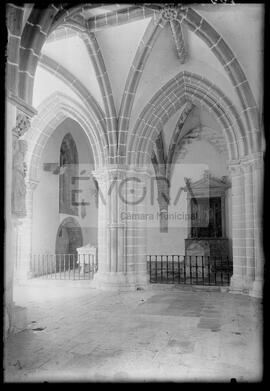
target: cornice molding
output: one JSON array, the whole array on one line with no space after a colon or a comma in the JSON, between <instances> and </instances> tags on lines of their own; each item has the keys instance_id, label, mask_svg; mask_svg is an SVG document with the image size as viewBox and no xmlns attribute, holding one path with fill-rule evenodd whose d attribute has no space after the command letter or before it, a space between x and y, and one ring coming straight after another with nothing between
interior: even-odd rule
<instances>
[{"instance_id":1,"label":"cornice molding","mask_svg":"<svg viewBox=\"0 0 270 391\"><path fill-rule=\"evenodd\" d=\"M22 99L15 95L11 93L7 95L7 98L10 102L11 103L16 106L18 110L19 110L23 113L28 117L33 118L38 112L35 108L27 103Z\"/></svg>"}]
</instances>

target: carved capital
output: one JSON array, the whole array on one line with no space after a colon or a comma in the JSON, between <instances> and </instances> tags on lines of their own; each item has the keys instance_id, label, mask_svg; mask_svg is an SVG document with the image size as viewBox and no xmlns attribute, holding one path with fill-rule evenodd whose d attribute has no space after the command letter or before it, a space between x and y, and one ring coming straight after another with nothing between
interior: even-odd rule
<instances>
[{"instance_id":1,"label":"carved capital","mask_svg":"<svg viewBox=\"0 0 270 391\"><path fill-rule=\"evenodd\" d=\"M30 180L26 180L26 187L27 191L34 191L36 188L39 182L37 181Z\"/></svg>"},{"instance_id":2,"label":"carved capital","mask_svg":"<svg viewBox=\"0 0 270 391\"><path fill-rule=\"evenodd\" d=\"M241 165L244 173L248 173L252 171L253 169L258 170L263 168L263 155L262 153L259 153L255 154L249 155L241 160Z\"/></svg>"},{"instance_id":3,"label":"carved capital","mask_svg":"<svg viewBox=\"0 0 270 391\"><path fill-rule=\"evenodd\" d=\"M246 162L242 162L241 166L242 172L246 175L251 174L252 172L253 166L253 162L247 161Z\"/></svg>"},{"instance_id":4,"label":"carved capital","mask_svg":"<svg viewBox=\"0 0 270 391\"><path fill-rule=\"evenodd\" d=\"M143 181L147 178L152 176L153 172L149 167L145 166L138 166L116 165L108 165L108 166L96 169L95 171L92 171L92 174L96 180L100 183L105 183L107 184L115 180L122 180L135 177Z\"/></svg>"},{"instance_id":5,"label":"carved capital","mask_svg":"<svg viewBox=\"0 0 270 391\"><path fill-rule=\"evenodd\" d=\"M241 164L240 166L239 162L233 162L228 165L228 170L231 176L236 176L241 174Z\"/></svg>"}]
</instances>

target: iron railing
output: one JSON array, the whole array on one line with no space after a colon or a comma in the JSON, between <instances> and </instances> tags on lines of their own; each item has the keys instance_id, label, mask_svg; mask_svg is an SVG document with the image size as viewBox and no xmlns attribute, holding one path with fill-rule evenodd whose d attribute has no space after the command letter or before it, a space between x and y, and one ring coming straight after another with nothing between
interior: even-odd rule
<instances>
[{"instance_id":1,"label":"iron railing","mask_svg":"<svg viewBox=\"0 0 270 391\"><path fill-rule=\"evenodd\" d=\"M213 257L195 256L173 255L147 255L147 269L150 276L150 283L180 284L207 285L214 285L218 286L229 285L233 270L232 264L229 257Z\"/></svg>"},{"instance_id":2,"label":"iron railing","mask_svg":"<svg viewBox=\"0 0 270 391\"><path fill-rule=\"evenodd\" d=\"M82 280L80 279L86 280L87 279L91 280L94 276L98 269L98 265L96 257L92 254L30 254L30 265L31 277L35 278L39 277L45 279Z\"/></svg>"}]
</instances>

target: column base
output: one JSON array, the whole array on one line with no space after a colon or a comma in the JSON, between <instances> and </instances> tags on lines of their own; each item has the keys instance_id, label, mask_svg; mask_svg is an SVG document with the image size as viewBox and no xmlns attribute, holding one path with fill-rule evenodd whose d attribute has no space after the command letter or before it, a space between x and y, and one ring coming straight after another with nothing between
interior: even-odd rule
<instances>
[{"instance_id":1,"label":"column base","mask_svg":"<svg viewBox=\"0 0 270 391\"><path fill-rule=\"evenodd\" d=\"M10 332L11 332L12 325L12 321L11 316L12 318L11 311L13 311L9 308L8 310L6 306L5 305L4 312L4 340L7 340L8 337Z\"/></svg>"},{"instance_id":2,"label":"column base","mask_svg":"<svg viewBox=\"0 0 270 391\"><path fill-rule=\"evenodd\" d=\"M230 284L229 292L231 293L240 294L248 294L250 286L245 279L233 276L232 276Z\"/></svg>"},{"instance_id":3,"label":"column base","mask_svg":"<svg viewBox=\"0 0 270 391\"><path fill-rule=\"evenodd\" d=\"M253 278L251 277L247 277L245 281L246 290L247 288L249 292L250 293L253 287L254 280L254 276Z\"/></svg>"},{"instance_id":4,"label":"column base","mask_svg":"<svg viewBox=\"0 0 270 391\"><path fill-rule=\"evenodd\" d=\"M251 288L250 295L251 297L260 298L264 297L263 296L263 280L258 280L254 279L256 280L253 283L252 290Z\"/></svg>"},{"instance_id":5,"label":"column base","mask_svg":"<svg viewBox=\"0 0 270 391\"><path fill-rule=\"evenodd\" d=\"M125 291L134 291L138 289L147 289L149 286L149 276L144 274L138 274L130 273L124 274L121 272L98 272L94 277L94 279L91 285L98 289L104 290Z\"/></svg>"},{"instance_id":6,"label":"column base","mask_svg":"<svg viewBox=\"0 0 270 391\"><path fill-rule=\"evenodd\" d=\"M30 272L26 273L16 273L16 275L14 277L14 281L13 285L16 286L20 287L21 286L26 286L32 279L32 273Z\"/></svg>"},{"instance_id":7,"label":"column base","mask_svg":"<svg viewBox=\"0 0 270 391\"><path fill-rule=\"evenodd\" d=\"M9 306L9 308L5 308L4 321L4 338L6 341L10 334L15 334L27 328L28 322L27 309L24 307L18 306L13 304L12 306Z\"/></svg>"}]
</instances>

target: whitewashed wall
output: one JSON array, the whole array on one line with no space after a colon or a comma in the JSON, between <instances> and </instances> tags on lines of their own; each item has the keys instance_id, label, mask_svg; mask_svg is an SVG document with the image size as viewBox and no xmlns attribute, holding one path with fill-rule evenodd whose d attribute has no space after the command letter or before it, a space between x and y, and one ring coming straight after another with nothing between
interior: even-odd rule
<instances>
[{"instance_id":1,"label":"whitewashed wall","mask_svg":"<svg viewBox=\"0 0 270 391\"><path fill-rule=\"evenodd\" d=\"M176 163L176 167L173 172L171 182L171 199L172 203L176 199L176 195L180 187L185 186L184 177L188 177L194 181L201 179L204 170L209 169L212 175L220 178L228 175L225 159L214 147L204 140L199 141L195 141L188 146L188 152L184 158L179 158ZM169 219L168 229L168 233L160 233L159 225L156 216L159 211L157 202L155 196L155 204L151 206L149 201L147 208L148 213L154 215L154 220L147 219L148 224L147 233L147 254L175 254L184 255L185 251L185 239L188 233L187 224L187 220L181 219L175 220ZM231 222L231 191L230 188L227 192L225 205L226 209L226 234L231 244L232 233ZM182 190L179 201L175 206L169 206L168 213L187 213L187 193ZM157 194L156 188L154 193Z\"/></svg>"},{"instance_id":2,"label":"whitewashed wall","mask_svg":"<svg viewBox=\"0 0 270 391\"><path fill-rule=\"evenodd\" d=\"M43 153L41 172L41 179L34 193L33 218L33 253L54 253L56 240L57 231L62 221L70 215L59 214L59 175L55 175L50 172L42 171L43 163L59 163L60 155L60 148L63 138L66 133L70 133L75 141L77 147L80 165L79 168L80 173L83 169L88 169L88 173L81 174L86 177L92 167L93 169L93 159L90 145L86 136L80 126L74 120L67 119L59 125L50 138ZM94 203L94 197L91 193L91 181L79 180L79 188L84 192L79 194L79 203L83 198L86 202L90 202L90 206L86 206L86 217L82 219L80 205L79 208L79 216L71 216L78 222L82 228L84 244L90 243L97 246L97 209Z\"/></svg>"}]
</instances>

